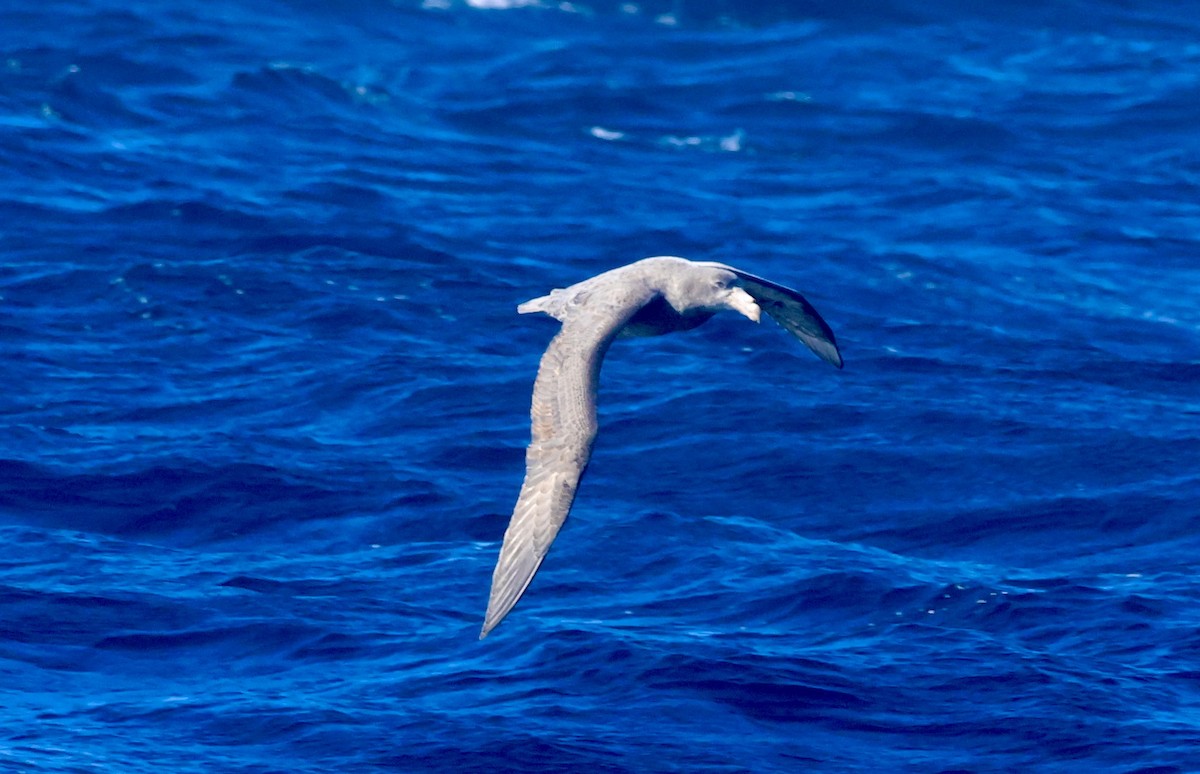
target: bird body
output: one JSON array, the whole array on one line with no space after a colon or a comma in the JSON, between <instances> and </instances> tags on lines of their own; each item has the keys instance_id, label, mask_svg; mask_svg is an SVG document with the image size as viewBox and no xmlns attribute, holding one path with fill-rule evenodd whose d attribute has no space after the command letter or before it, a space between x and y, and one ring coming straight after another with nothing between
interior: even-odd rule
<instances>
[{"instance_id":1,"label":"bird body","mask_svg":"<svg viewBox=\"0 0 1200 774\"><path fill-rule=\"evenodd\" d=\"M481 639L500 623L524 593L566 519L587 464L597 432L596 397L600 367L610 345L618 337L661 335L695 328L723 309L737 312L756 322L764 311L826 361L841 369L843 363L831 329L800 293L720 263L691 261L674 256L651 257L604 273L517 306L519 314L542 312L560 321L561 327L541 358L531 406L531 440L526 452L526 475L496 565Z\"/></svg>"}]
</instances>

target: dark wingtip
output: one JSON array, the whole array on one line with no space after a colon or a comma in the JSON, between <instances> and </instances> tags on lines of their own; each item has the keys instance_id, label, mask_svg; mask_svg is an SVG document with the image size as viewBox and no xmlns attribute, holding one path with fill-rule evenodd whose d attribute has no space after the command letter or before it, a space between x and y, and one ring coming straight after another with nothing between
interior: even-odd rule
<instances>
[{"instance_id":1,"label":"dark wingtip","mask_svg":"<svg viewBox=\"0 0 1200 774\"><path fill-rule=\"evenodd\" d=\"M839 348L830 330L829 334L830 338L828 343L829 345L829 357L826 358L829 363L840 370L844 368L844 361Z\"/></svg>"},{"instance_id":2,"label":"dark wingtip","mask_svg":"<svg viewBox=\"0 0 1200 774\"><path fill-rule=\"evenodd\" d=\"M796 290L764 279L731 267L723 267L732 271L740 278L742 287L750 293L768 315L803 343L821 359L841 370L844 365L833 331L815 308Z\"/></svg>"},{"instance_id":3,"label":"dark wingtip","mask_svg":"<svg viewBox=\"0 0 1200 774\"><path fill-rule=\"evenodd\" d=\"M799 331L789 328L791 332L815 354L821 359L839 369L843 368L844 362L837 344L827 326L823 326L826 328L825 335L815 335L807 331ZM818 317L817 318L823 325L824 321Z\"/></svg>"}]
</instances>

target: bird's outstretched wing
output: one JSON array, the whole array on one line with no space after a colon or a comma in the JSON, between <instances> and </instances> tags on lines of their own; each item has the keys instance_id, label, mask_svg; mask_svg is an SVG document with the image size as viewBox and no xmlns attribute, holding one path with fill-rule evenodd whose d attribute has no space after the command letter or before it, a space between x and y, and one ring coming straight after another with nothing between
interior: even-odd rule
<instances>
[{"instance_id":1,"label":"bird's outstretched wing","mask_svg":"<svg viewBox=\"0 0 1200 774\"><path fill-rule=\"evenodd\" d=\"M533 393L531 413L531 440L526 452L526 475L495 566L488 607L480 636L481 640L509 613L526 590L567 517L580 480L589 461L596 430L596 394L601 361L615 337L634 314L657 295L650 285L599 282L565 300L562 307L555 307L563 324L541 359Z\"/></svg>"},{"instance_id":2,"label":"bird's outstretched wing","mask_svg":"<svg viewBox=\"0 0 1200 774\"><path fill-rule=\"evenodd\" d=\"M797 291L731 267L727 267L737 275L741 287L753 297L760 308L791 333L822 359L840 369L843 363L833 331L812 305Z\"/></svg>"}]
</instances>

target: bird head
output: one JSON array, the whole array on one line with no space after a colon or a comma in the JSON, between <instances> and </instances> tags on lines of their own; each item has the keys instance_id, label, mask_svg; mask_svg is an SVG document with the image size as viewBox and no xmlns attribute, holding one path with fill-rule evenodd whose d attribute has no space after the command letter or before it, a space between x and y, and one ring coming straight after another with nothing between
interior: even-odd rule
<instances>
[{"instance_id":1,"label":"bird head","mask_svg":"<svg viewBox=\"0 0 1200 774\"><path fill-rule=\"evenodd\" d=\"M737 284L738 278L734 272L722 267L689 262L688 271L674 273L663 294L670 305L681 313L705 311L712 312L727 310L738 312L754 322L759 322L761 309L752 296Z\"/></svg>"}]
</instances>

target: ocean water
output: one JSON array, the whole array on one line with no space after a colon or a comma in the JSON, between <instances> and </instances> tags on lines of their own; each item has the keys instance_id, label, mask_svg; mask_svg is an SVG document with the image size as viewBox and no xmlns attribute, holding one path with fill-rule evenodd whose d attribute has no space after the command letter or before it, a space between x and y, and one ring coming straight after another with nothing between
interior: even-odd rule
<instances>
[{"instance_id":1,"label":"ocean water","mask_svg":"<svg viewBox=\"0 0 1200 774\"><path fill-rule=\"evenodd\" d=\"M1200 19L1176 3L634 2L211 0L207 2L44 0L0 7L0 665L0 770L19 772L796 772L1200 771ZM828 368L776 326L724 315L689 333L616 343L601 374L600 437L572 515L523 602L485 642L477 640L497 550L522 477L531 384L554 321L514 313L517 303L624 263L658 253L722 261L802 290L836 330L847 368Z\"/></svg>"}]
</instances>

